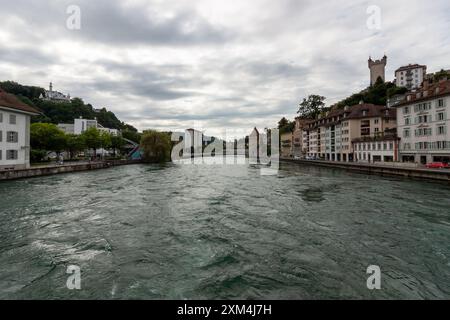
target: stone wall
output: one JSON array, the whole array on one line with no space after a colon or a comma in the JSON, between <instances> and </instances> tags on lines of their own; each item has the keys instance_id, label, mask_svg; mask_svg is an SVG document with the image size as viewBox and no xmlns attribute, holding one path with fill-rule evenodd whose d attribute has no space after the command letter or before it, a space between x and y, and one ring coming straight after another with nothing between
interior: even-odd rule
<instances>
[{"instance_id":1,"label":"stone wall","mask_svg":"<svg viewBox=\"0 0 450 320\"><path fill-rule=\"evenodd\" d=\"M440 181L450 183L450 169L435 170L412 168L389 166L374 165L355 163L331 162L324 161L288 160L283 160L304 165L323 166L323 167L338 168L366 174L372 174L390 176L400 176L404 177L422 179Z\"/></svg>"},{"instance_id":2,"label":"stone wall","mask_svg":"<svg viewBox=\"0 0 450 320\"><path fill-rule=\"evenodd\" d=\"M114 161L94 162L88 163L90 162L76 164L60 165L53 165L24 169L5 171L0 171L0 181L19 179L50 175L84 171L104 169L116 166L135 164L140 163L140 161L128 160L112 160Z\"/></svg>"}]
</instances>

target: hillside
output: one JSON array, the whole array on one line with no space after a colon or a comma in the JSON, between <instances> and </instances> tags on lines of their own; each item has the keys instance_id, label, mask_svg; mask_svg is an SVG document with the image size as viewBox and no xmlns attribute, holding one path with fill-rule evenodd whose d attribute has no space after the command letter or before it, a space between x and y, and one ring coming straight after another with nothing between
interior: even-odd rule
<instances>
[{"instance_id":1,"label":"hillside","mask_svg":"<svg viewBox=\"0 0 450 320\"><path fill-rule=\"evenodd\" d=\"M374 85L358 93L356 93L345 99L337 103L336 106L338 108L343 108L347 105L350 106L358 104L360 101L364 101L366 103L371 103L377 105L386 105L389 98L397 94L403 94L407 92L407 89L402 87L397 87L394 83L390 82L384 82L379 79Z\"/></svg>"},{"instance_id":2,"label":"hillside","mask_svg":"<svg viewBox=\"0 0 450 320\"><path fill-rule=\"evenodd\" d=\"M42 122L58 124L59 123L73 123L74 119L81 117L88 119L92 119L96 118L101 125L105 127L128 131L137 132L137 129L119 120L113 112L109 111L105 108L96 111L91 104L86 104L81 98L75 98L68 102L59 102L45 101L38 98L41 94L45 93L45 89L38 87L22 85L18 83L10 81L0 82L0 87L6 91L15 95L25 103L41 110L45 115L33 117L31 122Z\"/></svg>"}]
</instances>

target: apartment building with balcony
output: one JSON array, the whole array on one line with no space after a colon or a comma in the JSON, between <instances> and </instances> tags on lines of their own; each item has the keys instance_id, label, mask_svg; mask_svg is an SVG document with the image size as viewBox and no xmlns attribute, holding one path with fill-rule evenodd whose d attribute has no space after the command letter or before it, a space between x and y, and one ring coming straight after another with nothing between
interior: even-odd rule
<instances>
[{"instance_id":1,"label":"apartment building with balcony","mask_svg":"<svg viewBox=\"0 0 450 320\"><path fill-rule=\"evenodd\" d=\"M360 139L367 141L371 140L384 141L384 139L391 139L394 134L395 137L396 119L396 110L384 106L362 103L341 109L333 109L325 115L309 122L303 130L304 144L307 148L307 155L329 161L337 161L350 162L362 160L355 148L359 147L359 143ZM366 161L373 161L372 155L366 154ZM384 153L381 161L385 160ZM392 154L396 151L392 149ZM395 160L395 155L391 155ZM377 154L375 159L379 159Z\"/></svg>"},{"instance_id":2,"label":"apartment building with balcony","mask_svg":"<svg viewBox=\"0 0 450 320\"><path fill-rule=\"evenodd\" d=\"M398 133L401 138L400 151L400 161L405 162L412 162L426 164L435 161L450 162L450 134L449 130L450 124L450 80L445 79L435 83L428 83L426 80L423 85L419 90L408 93L404 101L396 105L398 124Z\"/></svg>"},{"instance_id":3,"label":"apartment building with balcony","mask_svg":"<svg viewBox=\"0 0 450 320\"><path fill-rule=\"evenodd\" d=\"M409 65L401 67L395 71L396 85L399 87L405 87L410 90L420 87L426 78L427 72L427 66L423 65L415 64L409 64Z\"/></svg>"}]
</instances>

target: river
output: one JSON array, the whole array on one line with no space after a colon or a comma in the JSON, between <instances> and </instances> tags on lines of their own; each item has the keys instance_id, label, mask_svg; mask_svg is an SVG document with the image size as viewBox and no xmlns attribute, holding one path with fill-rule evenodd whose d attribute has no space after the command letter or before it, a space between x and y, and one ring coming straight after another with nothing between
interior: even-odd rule
<instances>
[{"instance_id":1,"label":"river","mask_svg":"<svg viewBox=\"0 0 450 320\"><path fill-rule=\"evenodd\" d=\"M325 168L282 163L279 174L274 176L261 176L259 169L245 166L185 165L134 165L89 172L44 177L0 183L0 299L392 299L450 299L450 187L438 183L372 176ZM66 286L68 265L80 266L81 272L81 290L69 290ZM366 271L371 264L381 268L381 290L369 290L365 282L369 276Z\"/></svg>"}]
</instances>

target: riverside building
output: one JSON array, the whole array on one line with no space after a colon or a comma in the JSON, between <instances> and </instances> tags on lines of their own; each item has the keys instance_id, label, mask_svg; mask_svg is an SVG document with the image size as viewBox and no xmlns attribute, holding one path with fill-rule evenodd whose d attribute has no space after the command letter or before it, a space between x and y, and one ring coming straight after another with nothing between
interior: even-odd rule
<instances>
[{"instance_id":1,"label":"riverside building","mask_svg":"<svg viewBox=\"0 0 450 320\"><path fill-rule=\"evenodd\" d=\"M338 161L349 162L362 161L373 162L396 161L398 152L393 145L390 150L391 142L396 141L396 110L388 107L360 102L360 104L339 109L334 108L326 114L306 124L303 130L303 144L305 147L305 151L308 156L330 161ZM362 153L358 153L363 150L365 143L371 143L370 148L372 152L373 142L381 143L381 148L379 151L376 143L375 153L370 152ZM389 149L384 151L385 141Z\"/></svg>"},{"instance_id":2,"label":"riverside building","mask_svg":"<svg viewBox=\"0 0 450 320\"><path fill-rule=\"evenodd\" d=\"M31 116L39 114L39 111L32 107L23 103L14 96L0 89L0 170L4 170L25 169L30 167L30 122Z\"/></svg>"},{"instance_id":3,"label":"riverside building","mask_svg":"<svg viewBox=\"0 0 450 320\"><path fill-rule=\"evenodd\" d=\"M450 122L450 80L445 79L435 83L424 82L423 86L418 90L408 93L404 101L396 105L398 124L398 133L401 138L400 151L400 161L405 162L414 162L422 164L426 164L435 161L450 163L450 134L449 130Z\"/></svg>"}]
</instances>

